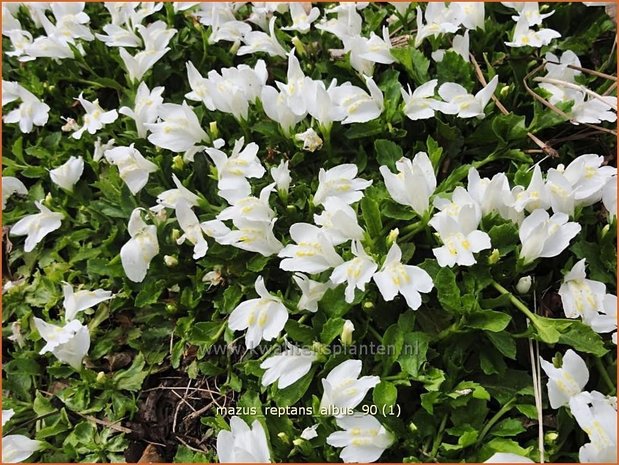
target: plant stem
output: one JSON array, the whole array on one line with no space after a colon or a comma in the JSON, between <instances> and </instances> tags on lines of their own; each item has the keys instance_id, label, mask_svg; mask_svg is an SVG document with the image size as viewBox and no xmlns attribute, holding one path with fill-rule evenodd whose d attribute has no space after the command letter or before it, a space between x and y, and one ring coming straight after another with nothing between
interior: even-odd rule
<instances>
[{"instance_id":1,"label":"plant stem","mask_svg":"<svg viewBox=\"0 0 619 465\"><path fill-rule=\"evenodd\" d=\"M489 431L501 418L504 415L511 409L513 405L516 401L516 397L511 399L489 420L481 431L478 438L476 442L479 445L485 436Z\"/></svg>"},{"instance_id":2,"label":"plant stem","mask_svg":"<svg viewBox=\"0 0 619 465\"><path fill-rule=\"evenodd\" d=\"M442 442L443 437L448 415L449 414L445 413L442 418L440 426L434 441L432 449L430 453L431 457L435 458L439 448Z\"/></svg>"},{"instance_id":3,"label":"plant stem","mask_svg":"<svg viewBox=\"0 0 619 465\"><path fill-rule=\"evenodd\" d=\"M502 286L495 281L493 281L492 284L494 288L498 290L501 294L505 295L509 295L509 299L512 304L522 312L535 324L537 318L535 314L529 310L527 306L510 292Z\"/></svg>"},{"instance_id":4,"label":"plant stem","mask_svg":"<svg viewBox=\"0 0 619 465\"><path fill-rule=\"evenodd\" d=\"M609 375L600 358L594 357L595 364L600 374L606 385L609 389L609 395L614 396L616 393L616 387Z\"/></svg>"},{"instance_id":5,"label":"plant stem","mask_svg":"<svg viewBox=\"0 0 619 465\"><path fill-rule=\"evenodd\" d=\"M369 332L379 341L381 345L383 344L383 340L382 337L378 331L369 324L369 319L368 321L368 325L367 327Z\"/></svg>"}]
</instances>

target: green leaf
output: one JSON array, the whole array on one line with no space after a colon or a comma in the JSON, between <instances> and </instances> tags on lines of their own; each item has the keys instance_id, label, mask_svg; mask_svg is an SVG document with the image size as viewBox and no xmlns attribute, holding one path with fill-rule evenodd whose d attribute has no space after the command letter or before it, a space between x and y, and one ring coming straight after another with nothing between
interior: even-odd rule
<instances>
[{"instance_id":1,"label":"green leaf","mask_svg":"<svg viewBox=\"0 0 619 465\"><path fill-rule=\"evenodd\" d=\"M511 334L505 331L501 331L497 332L487 332L483 334L487 337L494 346L498 350L506 357L515 360L516 358L516 343Z\"/></svg>"},{"instance_id":2,"label":"green leaf","mask_svg":"<svg viewBox=\"0 0 619 465\"><path fill-rule=\"evenodd\" d=\"M211 322L200 322L193 324L189 338L190 342L197 345L205 345L207 348L213 345L219 338L222 333L222 327L226 327L226 322L221 322L213 321Z\"/></svg>"},{"instance_id":3,"label":"green leaf","mask_svg":"<svg viewBox=\"0 0 619 465\"><path fill-rule=\"evenodd\" d=\"M457 53L451 50L446 51L442 60L436 63L436 74L439 84L442 84L448 82L455 82L465 87L470 93L473 89L474 83L472 65L466 61Z\"/></svg>"},{"instance_id":4,"label":"green leaf","mask_svg":"<svg viewBox=\"0 0 619 465\"><path fill-rule=\"evenodd\" d=\"M136 307L141 308L148 306L157 302L162 292L165 288L165 280L148 280L141 288L135 299L135 303Z\"/></svg>"},{"instance_id":5,"label":"green leaf","mask_svg":"<svg viewBox=\"0 0 619 465\"><path fill-rule=\"evenodd\" d=\"M577 320L569 320L565 328L560 333L559 343L567 345L579 352L583 352L590 353L598 357L605 355L609 351L605 348L603 338L590 327Z\"/></svg>"},{"instance_id":6,"label":"green leaf","mask_svg":"<svg viewBox=\"0 0 619 465\"><path fill-rule=\"evenodd\" d=\"M426 143L427 153L430 160L434 169L434 172L437 173L440 167L443 152L443 148L439 146L438 142L434 140L431 136L427 136Z\"/></svg>"},{"instance_id":7,"label":"green leaf","mask_svg":"<svg viewBox=\"0 0 619 465\"><path fill-rule=\"evenodd\" d=\"M522 422L517 419L513 418L506 418L491 429L490 434L494 436L505 437L515 436L527 430L523 425Z\"/></svg>"},{"instance_id":8,"label":"green leaf","mask_svg":"<svg viewBox=\"0 0 619 465\"><path fill-rule=\"evenodd\" d=\"M377 162L381 165L385 165L392 171L396 170L395 164L399 159L403 157L403 152L401 147L393 142L385 139L378 139L374 141L374 146Z\"/></svg>"},{"instance_id":9,"label":"green leaf","mask_svg":"<svg viewBox=\"0 0 619 465\"><path fill-rule=\"evenodd\" d=\"M379 206L377 202L366 195L361 201L361 207L366 229L371 238L377 238L381 237L382 228L383 228Z\"/></svg>"},{"instance_id":10,"label":"green leaf","mask_svg":"<svg viewBox=\"0 0 619 465\"><path fill-rule=\"evenodd\" d=\"M149 374L149 370L144 369L145 367L145 360L142 353L138 353L129 369L119 371L115 373L112 379L117 389L122 390L137 391L141 389L143 381Z\"/></svg>"},{"instance_id":11,"label":"green leaf","mask_svg":"<svg viewBox=\"0 0 619 465\"><path fill-rule=\"evenodd\" d=\"M506 115L498 115L493 118L492 123L492 131L497 138L505 143L513 141L526 139L528 131L525 124L525 117L511 113Z\"/></svg>"},{"instance_id":12,"label":"green leaf","mask_svg":"<svg viewBox=\"0 0 619 465\"><path fill-rule=\"evenodd\" d=\"M390 51L391 55L401 64L403 65L409 75L418 86L423 84L430 80L428 72L430 64L430 60L426 58L424 54L411 45L400 48L392 48Z\"/></svg>"},{"instance_id":13,"label":"green leaf","mask_svg":"<svg viewBox=\"0 0 619 465\"><path fill-rule=\"evenodd\" d=\"M411 332L405 334L401 353L397 360L403 371L415 377L419 375L422 366L426 361L430 338L428 334L421 332Z\"/></svg>"},{"instance_id":14,"label":"green leaf","mask_svg":"<svg viewBox=\"0 0 619 465\"><path fill-rule=\"evenodd\" d=\"M337 317L333 318L330 318L323 326L322 330L320 334L320 339L323 344L330 344L337 337L341 334L344 321L342 318Z\"/></svg>"},{"instance_id":15,"label":"green leaf","mask_svg":"<svg viewBox=\"0 0 619 465\"><path fill-rule=\"evenodd\" d=\"M470 314L467 318L467 326L478 329L494 332L499 332L504 330L511 320L511 316L505 313L491 310L479 310Z\"/></svg>"},{"instance_id":16,"label":"green leaf","mask_svg":"<svg viewBox=\"0 0 619 465\"><path fill-rule=\"evenodd\" d=\"M388 327L383 336L383 345L388 349L384 355L383 368L383 374L387 374L400 355L404 344L404 331L399 324L395 324Z\"/></svg>"},{"instance_id":17,"label":"green leaf","mask_svg":"<svg viewBox=\"0 0 619 465\"><path fill-rule=\"evenodd\" d=\"M387 381L382 381L373 389L373 399L374 403L378 408L381 412L383 408L387 408L394 405L397 399L397 390L396 386L392 383Z\"/></svg>"},{"instance_id":18,"label":"green leaf","mask_svg":"<svg viewBox=\"0 0 619 465\"><path fill-rule=\"evenodd\" d=\"M285 329L286 333L289 337L295 341L306 344L311 344L314 339L314 333L311 327L301 324L297 320L290 319L286 322Z\"/></svg>"},{"instance_id":19,"label":"green leaf","mask_svg":"<svg viewBox=\"0 0 619 465\"><path fill-rule=\"evenodd\" d=\"M461 299L461 293L456 281L456 277L453 271L449 268L443 266L438 272L434 278L434 284L437 290L438 299L443 308L452 312L458 313L462 310Z\"/></svg>"}]
</instances>

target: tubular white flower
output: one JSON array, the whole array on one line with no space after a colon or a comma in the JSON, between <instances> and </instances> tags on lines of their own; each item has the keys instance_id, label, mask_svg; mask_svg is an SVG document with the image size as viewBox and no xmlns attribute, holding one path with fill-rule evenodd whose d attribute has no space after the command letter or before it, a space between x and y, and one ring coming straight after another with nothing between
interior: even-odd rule
<instances>
[{"instance_id":1,"label":"tubular white flower","mask_svg":"<svg viewBox=\"0 0 619 465\"><path fill-rule=\"evenodd\" d=\"M504 43L510 47L522 47L527 46L537 48L550 44L555 38L561 37L560 33L552 29L546 28L542 28L536 31L530 28L531 25L528 21L526 17L522 16L517 21L511 41Z\"/></svg>"},{"instance_id":2,"label":"tubular white flower","mask_svg":"<svg viewBox=\"0 0 619 465\"><path fill-rule=\"evenodd\" d=\"M328 92L332 102L342 112L346 115L340 124L361 123L370 121L379 117L384 109L384 97L382 92L371 77L364 76L369 92L369 94L362 89L347 82L340 86L334 86L330 88Z\"/></svg>"},{"instance_id":3,"label":"tubular white flower","mask_svg":"<svg viewBox=\"0 0 619 465\"><path fill-rule=\"evenodd\" d=\"M2 176L2 209L6 208L6 203L9 198L13 195L18 194L16 195L24 196L28 194L28 190L25 186L18 178L10 176Z\"/></svg>"},{"instance_id":4,"label":"tubular white flower","mask_svg":"<svg viewBox=\"0 0 619 465\"><path fill-rule=\"evenodd\" d=\"M62 287L64 300L63 301L63 306L65 310L65 321L68 322L74 320L78 313L82 311L90 308L114 297L113 296L112 292L101 289L97 289L93 291L85 290L81 290L74 292L72 286L65 282Z\"/></svg>"},{"instance_id":5,"label":"tubular white flower","mask_svg":"<svg viewBox=\"0 0 619 465\"><path fill-rule=\"evenodd\" d=\"M313 199L314 205L323 205L328 198L332 197L336 197L348 204L354 203L362 199L363 195L362 191L371 185L373 181L357 178L358 167L354 164L342 164L325 171L322 167L319 172L319 185Z\"/></svg>"},{"instance_id":6,"label":"tubular white flower","mask_svg":"<svg viewBox=\"0 0 619 465\"><path fill-rule=\"evenodd\" d=\"M290 175L290 171L288 167L290 161L286 160L282 160L279 165L270 169L270 173L273 180L275 181L277 189L279 192L287 194L292 180Z\"/></svg>"},{"instance_id":7,"label":"tubular white flower","mask_svg":"<svg viewBox=\"0 0 619 465\"><path fill-rule=\"evenodd\" d=\"M601 200L604 187L617 173L616 168L609 166L601 166L604 162L604 157L596 154L586 154L578 157L571 162L564 170L564 176L570 183L574 189L574 195L577 205L581 205L588 206Z\"/></svg>"},{"instance_id":8,"label":"tubular white flower","mask_svg":"<svg viewBox=\"0 0 619 465\"><path fill-rule=\"evenodd\" d=\"M473 117L484 118L484 109L490 100L498 84L498 76L495 75L488 84L474 95L468 93L465 88L458 84L449 82L443 84L439 87L438 92L441 97L446 103L441 106L440 111L446 114L454 114L461 118L469 118Z\"/></svg>"},{"instance_id":9,"label":"tubular white flower","mask_svg":"<svg viewBox=\"0 0 619 465\"><path fill-rule=\"evenodd\" d=\"M436 177L430 160L425 152L418 152L414 157L412 161L410 159L403 157L395 163L399 173L394 174L384 165L378 169L383 177L386 187L393 200L400 204L409 206L420 216L425 214L429 208L429 200L431 196L436 188Z\"/></svg>"},{"instance_id":10,"label":"tubular white flower","mask_svg":"<svg viewBox=\"0 0 619 465\"><path fill-rule=\"evenodd\" d=\"M46 207L39 201L35 201L35 206L39 209L39 213L29 215L23 218L11 227L10 234L14 236L27 236L25 241L24 252L31 252L37 244L48 234L60 228L61 222L64 217L62 213L53 212Z\"/></svg>"},{"instance_id":11,"label":"tubular white flower","mask_svg":"<svg viewBox=\"0 0 619 465\"><path fill-rule=\"evenodd\" d=\"M312 3L290 3L290 13L293 24L293 26L283 27L282 30L296 31L302 34L305 34L310 31L311 25L320 15L320 10L316 7L312 7Z\"/></svg>"},{"instance_id":12,"label":"tubular white flower","mask_svg":"<svg viewBox=\"0 0 619 465\"><path fill-rule=\"evenodd\" d=\"M185 101L180 105L168 103L159 105L159 117L161 121L157 123L145 123L144 126L152 132L148 137L148 141L159 147L175 152L184 152L189 150L202 141L208 140L208 135L202 128L195 114Z\"/></svg>"},{"instance_id":13,"label":"tubular white flower","mask_svg":"<svg viewBox=\"0 0 619 465\"><path fill-rule=\"evenodd\" d=\"M262 277L259 275L255 282L255 289L259 296L258 298L247 300L239 304L231 313L228 321L228 325L231 330L236 331L247 330L245 338L245 342L247 349L251 350L258 346L261 340L271 341L282 331L289 317L288 311L280 299L270 294L266 288Z\"/></svg>"},{"instance_id":14,"label":"tubular white flower","mask_svg":"<svg viewBox=\"0 0 619 465\"><path fill-rule=\"evenodd\" d=\"M240 249L259 253L266 257L276 254L282 250L283 244L273 235L273 228L277 219L273 218L270 222L258 221L254 221L243 218L238 218L234 220L234 224L237 230L229 230L221 221L216 220L220 225L213 236L218 243L224 245L231 245ZM228 229L225 233L223 228ZM213 222L206 222L211 224Z\"/></svg>"},{"instance_id":15,"label":"tubular white flower","mask_svg":"<svg viewBox=\"0 0 619 465\"><path fill-rule=\"evenodd\" d=\"M180 199L184 199L192 207L198 206L199 197L193 193L183 185L175 174L172 174L172 178L176 188L174 189L166 190L157 196L157 205L150 208L151 211L155 212L159 212L166 208L175 208L175 206Z\"/></svg>"},{"instance_id":16,"label":"tubular white flower","mask_svg":"<svg viewBox=\"0 0 619 465\"><path fill-rule=\"evenodd\" d=\"M352 303L354 299L354 292L356 288L363 292L366 284L370 282L376 271L379 267L370 256L365 251L359 241L353 240L351 246L351 250L355 258L335 267L330 277L331 281L336 284L340 284L347 282L345 293L345 299L347 303Z\"/></svg>"},{"instance_id":17,"label":"tubular white flower","mask_svg":"<svg viewBox=\"0 0 619 465\"><path fill-rule=\"evenodd\" d=\"M390 432L386 430L374 416L366 414L355 414L336 419L337 426L345 430L332 433L327 437L327 443L334 447L344 447L340 453L340 458L346 463L369 463L374 462L379 459L382 454L394 441L394 437Z\"/></svg>"},{"instance_id":18,"label":"tubular white flower","mask_svg":"<svg viewBox=\"0 0 619 465\"><path fill-rule=\"evenodd\" d=\"M62 362L68 364L78 371L81 369L82 360L87 353L90 347L90 335L87 326L82 325L78 320L73 320L67 323L62 327L50 324L36 317L34 319L35 326L42 338L46 341L46 345L41 349L40 354L51 352Z\"/></svg>"},{"instance_id":19,"label":"tubular white flower","mask_svg":"<svg viewBox=\"0 0 619 465\"><path fill-rule=\"evenodd\" d=\"M409 119L414 120L419 120L433 118L436 110L440 111L444 104L438 100L434 99L436 85L438 81L435 79L427 82L421 85L412 92L408 84L408 93L402 88L400 89L404 104L404 112Z\"/></svg>"},{"instance_id":20,"label":"tubular white flower","mask_svg":"<svg viewBox=\"0 0 619 465\"><path fill-rule=\"evenodd\" d=\"M180 198L175 205L176 217L180 226L184 233L184 234L177 239L177 244L181 244L186 240L187 240L194 245L193 259L198 259L204 257L208 249L208 244L204 238L203 233L203 228L194 212L192 211L191 206L184 198Z\"/></svg>"},{"instance_id":21,"label":"tubular white flower","mask_svg":"<svg viewBox=\"0 0 619 465\"><path fill-rule=\"evenodd\" d=\"M572 397L580 393L588 381L589 377L589 372L583 359L577 353L568 348L563 357L563 363L561 368L556 368L552 363L542 359L540 361L543 370L549 378L547 385L549 401L552 408L557 409L562 406L567 405Z\"/></svg>"},{"instance_id":22,"label":"tubular white flower","mask_svg":"<svg viewBox=\"0 0 619 465\"><path fill-rule=\"evenodd\" d=\"M612 340L614 344L617 344L617 296L610 294L605 294L602 307L599 310L600 313L594 316L590 323L591 328L598 333L603 333L614 332L612 336Z\"/></svg>"},{"instance_id":23,"label":"tubular white flower","mask_svg":"<svg viewBox=\"0 0 619 465\"><path fill-rule=\"evenodd\" d=\"M321 149L323 144L323 141L318 135L313 128L308 128L305 132L299 133L295 135L295 139L303 142L303 149L310 152L314 152Z\"/></svg>"},{"instance_id":24,"label":"tubular white flower","mask_svg":"<svg viewBox=\"0 0 619 465\"><path fill-rule=\"evenodd\" d=\"M250 428L241 418L234 416L230 420L231 431L222 430L218 433L217 440L217 454L220 463L237 463L241 462L252 463L270 463L271 459L265 430L258 420L254 420Z\"/></svg>"},{"instance_id":25,"label":"tubular white flower","mask_svg":"<svg viewBox=\"0 0 619 465\"><path fill-rule=\"evenodd\" d=\"M329 197L324 203L325 210L320 214L314 214L314 221L316 225L321 226L321 230L328 236L333 245L339 245L352 239L361 240L364 233L363 229L359 226L356 212L345 202L337 197Z\"/></svg>"},{"instance_id":26,"label":"tubular white flower","mask_svg":"<svg viewBox=\"0 0 619 465\"><path fill-rule=\"evenodd\" d=\"M143 81L138 87L136 95L133 109L126 107L122 107L118 110L120 114L126 115L134 120L137 128L138 137L145 138L147 134L147 128L144 124L150 124L155 122L159 113L160 107L163 103L163 99L162 94L166 88L162 87L156 87L150 90Z\"/></svg>"},{"instance_id":27,"label":"tubular white flower","mask_svg":"<svg viewBox=\"0 0 619 465\"><path fill-rule=\"evenodd\" d=\"M467 190L472 199L480 206L482 214L484 215L496 212L505 219L509 219L519 224L525 216L513 209L514 199L508 180L504 173L497 173L491 179L485 178L481 178L477 170L473 168L468 172L467 185Z\"/></svg>"},{"instance_id":28,"label":"tubular white flower","mask_svg":"<svg viewBox=\"0 0 619 465\"><path fill-rule=\"evenodd\" d=\"M323 283L309 279L307 276L301 273L294 273L293 279L302 292L302 294L297 306L300 310L307 310L313 313L317 312L318 308L318 303L324 295L332 286L332 282Z\"/></svg>"},{"instance_id":29,"label":"tubular white flower","mask_svg":"<svg viewBox=\"0 0 619 465\"><path fill-rule=\"evenodd\" d=\"M602 191L602 201L604 206L608 212L609 216L609 222L617 217L617 177L613 175L607 182Z\"/></svg>"},{"instance_id":30,"label":"tubular white flower","mask_svg":"<svg viewBox=\"0 0 619 465\"><path fill-rule=\"evenodd\" d=\"M579 425L589 436L590 442L581 447L579 453L579 460L583 463L591 462L604 463L617 463L617 416L616 397L609 398L594 390L593 392L583 392L570 398L569 404L571 412Z\"/></svg>"},{"instance_id":31,"label":"tubular white flower","mask_svg":"<svg viewBox=\"0 0 619 465\"><path fill-rule=\"evenodd\" d=\"M33 440L23 435L13 434L2 437L2 463L18 463L27 460L31 455L42 447L43 443L37 440Z\"/></svg>"},{"instance_id":32,"label":"tubular white flower","mask_svg":"<svg viewBox=\"0 0 619 465\"><path fill-rule=\"evenodd\" d=\"M320 410L334 411L354 408L362 402L369 390L376 386L380 381L380 377L376 376L364 376L359 378L362 368L362 362L359 360L348 360L341 363L330 371L326 378L322 379L322 385L324 390L320 405ZM340 413L333 416L340 417Z\"/></svg>"},{"instance_id":33,"label":"tubular white flower","mask_svg":"<svg viewBox=\"0 0 619 465\"><path fill-rule=\"evenodd\" d=\"M259 31L252 31L245 34L242 38L244 45L239 48L237 52L238 56L259 52L263 52L273 56L286 57L286 51L279 42L275 34L275 22L276 18L274 15L269 22L269 34Z\"/></svg>"},{"instance_id":34,"label":"tubular white flower","mask_svg":"<svg viewBox=\"0 0 619 465\"><path fill-rule=\"evenodd\" d=\"M534 210L539 209L547 210L551 205L551 196L547 186L544 182L542 176L540 165L535 165L531 179L531 180L526 190L521 186L515 186L512 191L514 198L513 208L518 212L522 212L524 210L531 212Z\"/></svg>"},{"instance_id":35,"label":"tubular white flower","mask_svg":"<svg viewBox=\"0 0 619 465\"><path fill-rule=\"evenodd\" d=\"M318 273L337 266L343 263L343 259L336 252L333 245L324 232L316 226L305 223L295 223L290 228L290 233L292 240L297 244L290 244L283 248L278 254L279 258L284 258L280 263L280 269L287 271L298 271L313 274Z\"/></svg>"},{"instance_id":36,"label":"tubular white flower","mask_svg":"<svg viewBox=\"0 0 619 465\"><path fill-rule=\"evenodd\" d=\"M266 370L262 377L262 385L267 386L276 382L279 389L283 389L295 383L309 372L313 363L317 358L317 354L309 349L303 349L288 343L286 350L280 354L268 358L261 363L260 368Z\"/></svg>"},{"instance_id":37,"label":"tubular white flower","mask_svg":"<svg viewBox=\"0 0 619 465\"><path fill-rule=\"evenodd\" d=\"M594 318L598 315L598 310L602 308L604 298L606 294L606 286L600 282L586 279L585 264L586 259L582 259L573 266L569 273L565 275L559 290L559 294L561 298L565 315L568 318L582 318L583 322L589 325Z\"/></svg>"},{"instance_id":38,"label":"tubular white flower","mask_svg":"<svg viewBox=\"0 0 619 465\"><path fill-rule=\"evenodd\" d=\"M151 261L159 252L159 246L156 231L156 226L146 224L141 217L140 208L136 208L132 213L128 225L128 231L131 237L129 241L122 246L120 253L123 268L128 279L134 282L142 282L145 277Z\"/></svg>"},{"instance_id":39,"label":"tubular white flower","mask_svg":"<svg viewBox=\"0 0 619 465\"><path fill-rule=\"evenodd\" d=\"M525 218L520 226L519 235L522 246L520 256L526 264L538 258L548 258L556 256L562 252L568 246L570 241L580 232L581 228L580 224L572 222L568 222L568 216L563 213L555 213L551 218L545 210L539 209L534 211L526 218Z\"/></svg>"},{"instance_id":40,"label":"tubular white flower","mask_svg":"<svg viewBox=\"0 0 619 465\"><path fill-rule=\"evenodd\" d=\"M418 309L421 305L421 297L420 293L427 293L431 291L434 286L430 275L422 269L416 266L401 264L402 255L400 247L394 242L390 248L380 271L373 275L373 279L377 285L385 301L392 301L398 293L403 295L409 307L414 310Z\"/></svg>"},{"instance_id":41,"label":"tubular white flower","mask_svg":"<svg viewBox=\"0 0 619 465\"><path fill-rule=\"evenodd\" d=\"M274 182L261 190L259 198L253 196L249 196L235 201L232 205L226 208L218 214L216 218L221 221L232 220L235 222L239 220L247 220L260 223L261 222L269 224L275 217L275 213L271 208L269 204L269 197L275 186Z\"/></svg>"},{"instance_id":42,"label":"tubular white flower","mask_svg":"<svg viewBox=\"0 0 619 465\"><path fill-rule=\"evenodd\" d=\"M16 100L21 100L19 107L7 113L3 118L5 123L18 123L21 132L26 133L30 133L34 126L45 126L48 120L48 115L50 107L39 99L33 94L17 83L3 80L2 85L3 96L2 101L2 106Z\"/></svg>"},{"instance_id":43,"label":"tubular white flower","mask_svg":"<svg viewBox=\"0 0 619 465\"><path fill-rule=\"evenodd\" d=\"M83 116L83 123L82 127L72 134L72 137L79 140L85 130L90 134L95 134L98 130L102 129L105 125L113 123L118 118L118 114L116 110L105 111L99 104L98 98L92 102L91 102L83 98L81 92L80 95L77 99L87 113Z\"/></svg>"},{"instance_id":44,"label":"tubular white flower","mask_svg":"<svg viewBox=\"0 0 619 465\"><path fill-rule=\"evenodd\" d=\"M67 162L57 168L50 170L50 178L54 183L65 190L72 191L74 186L81 177L84 169L84 161L82 157L71 156Z\"/></svg>"},{"instance_id":45,"label":"tubular white flower","mask_svg":"<svg viewBox=\"0 0 619 465\"><path fill-rule=\"evenodd\" d=\"M109 149L104 152L104 156L109 163L118 167L120 177L126 184L133 195L137 194L146 184L149 178L149 174L158 170L158 166L144 158L140 152L134 148L134 143L127 147L116 147Z\"/></svg>"}]
</instances>

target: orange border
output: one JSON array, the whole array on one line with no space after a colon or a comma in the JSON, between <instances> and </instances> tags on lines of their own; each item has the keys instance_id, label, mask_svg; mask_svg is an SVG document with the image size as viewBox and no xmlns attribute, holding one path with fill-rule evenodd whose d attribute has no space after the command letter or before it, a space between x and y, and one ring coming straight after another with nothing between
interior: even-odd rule
<instances>
[{"instance_id":1,"label":"orange border","mask_svg":"<svg viewBox=\"0 0 619 465\"><path fill-rule=\"evenodd\" d=\"M2 164L2 131L0 131L0 171ZM561 0L547 0L542 3L568 3ZM20 2L9 0L0 0L0 5L6 3L20 3ZM281 462L297 465L303 465L310 462ZM437 3L442 0L427 0L419 3ZM60 0L56 3L74 3L74 0ZM486 3L497 3L501 0L482 0ZM100 3L100 0L85 0L86 3ZM327 3L329 0L316 0L311 3ZM617 370L615 382L619 385L619 370ZM160 0L161 3L174 3L174 0ZM619 0L613 0L606 3L615 3L619 8ZM0 227L3 227L3 215L0 215ZM398 463L390 462L375 462L378 463L386 463L390 465L395 465ZM68 463L54 463L49 465L68 465ZM460 2L474 2L474 0L456 0ZM2 315L2 301L0 301L0 318ZM619 60L618 60L616 72L619 76ZM5 257L0 253L0 265ZM339 3L353 3L349 0L344 0ZM328 465L328 463L314 463L314 465ZM2 368L1 351L0 353L0 371ZM2 388L2 378L0 375L0 392ZM216 0L208 0L204 3L216 2ZM617 157L619 160L619 145L617 148ZM617 247L619 250L619 235L617 238ZM2 405L2 397L0 394L0 408ZM527 3L534 3L530 0L523 0ZM618 32L617 36L619 39L619 27L615 30ZM0 73L2 70L2 63L0 60ZM0 288L1 290L4 282L0 282ZM405 3L401 0L395 0L399 3ZM34 1L30 3L42 3L44 2ZM0 22L2 19L2 13L0 10ZM2 192L2 187L0 183L0 196ZM619 354L619 348L616 348L616 354ZM2 347L2 342L0 339L0 351ZM583 3L580 0L572 3ZM0 98L3 93L0 87ZM466 462L469 463L475 463L481 465L479 462ZM0 455L2 450L1 442L0 444ZM619 440L619 430L616 438ZM619 54L619 47L615 53ZM3 111L0 108L0 117ZM2 277L2 272L0 269L0 277ZM172 465L172 463L164 463L167 465ZM617 183L619 188L619 176ZM619 275L619 263L617 271ZM446 465L439 462L438 465ZM376 2L371 0L371 4ZM117 463L109 462L115 465ZM552 462L556 464L561 462ZM182 465L191 465L188 463ZM2 242L3 235L0 239ZM268 3L276 3L269 1ZM619 103L619 95L618 97L618 105ZM0 456L0 464L1 462L1 454ZM122 462L117 464L122 465Z\"/></svg>"}]
</instances>

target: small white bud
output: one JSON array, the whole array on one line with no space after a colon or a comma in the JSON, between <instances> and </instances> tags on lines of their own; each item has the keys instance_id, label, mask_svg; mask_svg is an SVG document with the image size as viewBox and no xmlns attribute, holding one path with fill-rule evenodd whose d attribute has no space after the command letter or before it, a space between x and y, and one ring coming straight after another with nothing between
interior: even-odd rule
<instances>
[{"instance_id":1,"label":"small white bud","mask_svg":"<svg viewBox=\"0 0 619 465\"><path fill-rule=\"evenodd\" d=\"M531 276L526 276L521 278L520 279L516 286L517 291L521 294L525 294L529 292L530 289L532 284L532 280Z\"/></svg>"}]
</instances>

